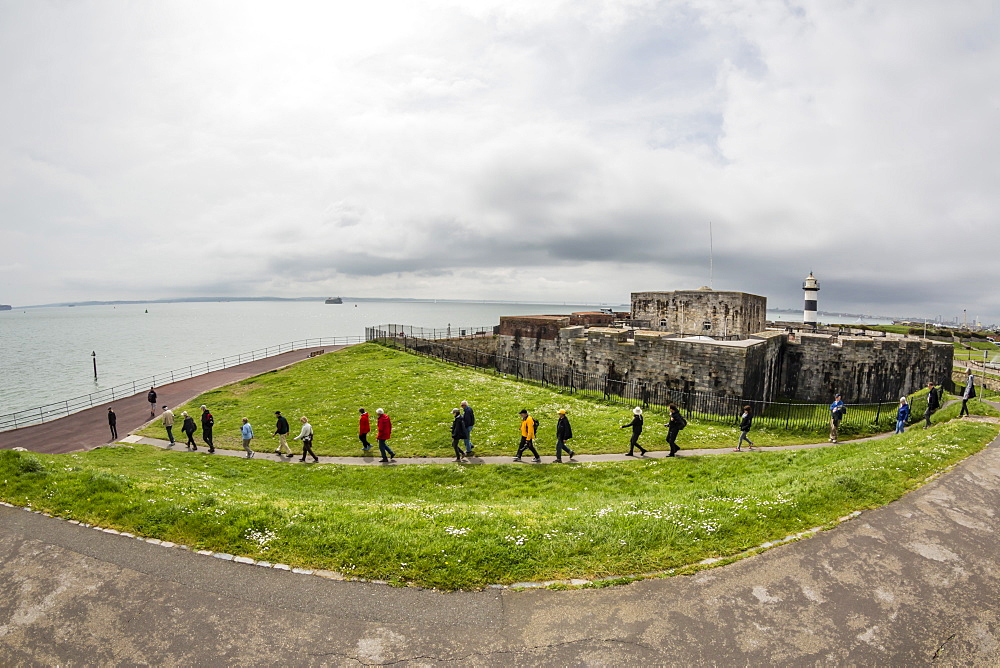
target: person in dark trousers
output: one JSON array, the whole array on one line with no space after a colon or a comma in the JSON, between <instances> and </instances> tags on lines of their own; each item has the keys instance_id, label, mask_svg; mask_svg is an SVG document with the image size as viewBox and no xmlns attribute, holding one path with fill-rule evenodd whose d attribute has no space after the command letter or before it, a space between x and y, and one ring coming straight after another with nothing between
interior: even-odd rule
<instances>
[{"instance_id":1,"label":"person in dark trousers","mask_svg":"<svg viewBox=\"0 0 1000 668\"><path fill-rule=\"evenodd\" d=\"M312 426L309 423L307 417L304 416L300 418L302 426L300 433L294 440L301 440L303 447L303 453L300 461L305 463L307 454L312 456L314 464L320 461L312 450L312 446L314 434Z\"/></svg>"},{"instance_id":2,"label":"person in dark trousers","mask_svg":"<svg viewBox=\"0 0 1000 668\"><path fill-rule=\"evenodd\" d=\"M165 404L163 407L162 423L166 430L169 440L171 446L174 445L175 441L172 431L174 423L174 414Z\"/></svg>"},{"instance_id":3,"label":"person in dark trousers","mask_svg":"<svg viewBox=\"0 0 1000 668\"><path fill-rule=\"evenodd\" d=\"M686 426L686 421L675 404L669 404L668 407L670 417L668 423L664 424L668 427L667 442L671 448L667 456L674 457L680 448L676 445L676 438L680 430Z\"/></svg>"},{"instance_id":4,"label":"person in dark trousers","mask_svg":"<svg viewBox=\"0 0 1000 668\"><path fill-rule=\"evenodd\" d=\"M639 407L633 408L633 418L631 422L620 427L621 429L632 427L632 433L629 446L629 450L626 456L634 456L634 449L637 448L640 450L640 456L645 456L647 450L638 444L638 440L643 430L643 410Z\"/></svg>"},{"instance_id":5,"label":"person in dark trousers","mask_svg":"<svg viewBox=\"0 0 1000 668\"><path fill-rule=\"evenodd\" d=\"M970 414L967 405L969 400L974 398L977 396L975 386L975 378L971 369L969 368L967 378L966 385L963 391L962 398L962 404L959 417Z\"/></svg>"},{"instance_id":6,"label":"person in dark trousers","mask_svg":"<svg viewBox=\"0 0 1000 668\"><path fill-rule=\"evenodd\" d=\"M281 411L275 411L276 421L276 430L273 435L279 436L279 445L275 452L280 458L282 455L281 449L284 448L289 459L294 455L287 443L287 436L290 431L289 423L285 417L281 415Z\"/></svg>"},{"instance_id":7,"label":"person in dark trousers","mask_svg":"<svg viewBox=\"0 0 1000 668\"><path fill-rule=\"evenodd\" d=\"M927 384L929 389L927 396L927 406L924 414L925 424L924 429L931 427L931 416L940 406L940 392L935 387L933 382Z\"/></svg>"},{"instance_id":8,"label":"person in dark trousers","mask_svg":"<svg viewBox=\"0 0 1000 668\"><path fill-rule=\"evenodd\" d=\"M112 440L116 440L118 438L118 434L116 425L117 421L117 418L115 413L110 406L108 409L108 420L109 426L111 433Z\"/></svg>"},{"instance_id":9,"label":"person in dark trousers","mask_svg":"<svg viewBox=\"0 0 1000 668\"><path fill-rule=\"evenodd\" d=\"M743 409L743 413L741 416L740 428L741 434L735 451L739 452L744 441L748 442L748 448L753 450L754 444L748 437L748 433L751 428L753 418L752 413L752 409L750 405L746 405Z\"/></svg>"},{"instance_id":10,"label":"person in dark trousers","mask_svg":"<svg viewBox=\"0 0 1000 668\"><path fill-rule=\"evenodd\" d=\"M194 435L197 429L194 419L185 411L181 413L183 418L182 431L187 437L187 441L186 448L192 450L198 450L197 446L194 440Z\"/></svg>"},{"instance_id":11,"label":"person in dark trousers","mask_svg":"<svg viewBox=\"0 0 1000 668\"><path fill-rule=\"evenodd\" d=\"M202 437L204 442L208 445L210 454L214 452L213 435L214 417L204 404L200 408L202 412L201 416L202 430Z\"/></svg>"},{"instance_id":12,"label":"person in dark trousers","mask_svg":"<svg viewBox=\"0 0 1000 668\"><path fill-rule=\"evenodd\" d=\"M519 413L521 420L520 432L521 436L518 449L514 461L519 462L525 449L531 450L533 457L533 462L537 463L541 461L538 453L534 446L534 441L536 434L536 426L535 422L526 409L522 409Z\"/></svg>"},{"instance_id":13,"label":"person in dark trousers","mask_svg":"<svg viewBox=\"0 0 1000 668\"><path fill-rule=\"evenodd\" d=\"M147 394L147 400L150 405L151 417L155 417L155 410L157 399L157 394L152 386L150 390Z\"/></svg>"},{"instance_id":14,"label":"person in dark trousers","mask_svg":"<svg viewBox=\"0 0 1000 668\"><path fill-rule=\"evenodd\" d=\"M362 444L362 449L365 451L371 450L371 446L367 439L367 437L371 430L369 415L364 408L360 408L359 429L359 439Z\"/></svg>"},{"instance_id":15,"label":"person in dark trousers","mask_svg":"<svg viewBox=\"0 0 1000 668\"><path fill-rule=\"evenodd\" d=\"M471 433L475 423L475 418L473 410L469 405L467 401L463 400L460 405L463 413L463 420L466 428L465 447L466 455L471 454L474 447L471 440Z\"/></svg>"},{"instance_id":16,"label":"person in dark trousers","mask_svg":"<svg viewBox=\"0 0 1000 668\"><path fill-rule=\"evenodd\" d=\"M573 438L572 429L566 413L566 409L558 409L558 418L556 426L556 457L555 462L562 463L561 453L564 451L568 454L570 462L574 460L575 453L565 445L565 442Z\"/></svg>"},{"instance_id":17,"label":"person in dark trousers","mask_svg":"<svg viewBox=\"0 0 1000 668\"><path fill-rule=\"evenodd\" d=\"M380 463L386 463L394 459L394 453L387 443L391 436L391 419L381 407L375 410L377 415L376 432L376 436L381 456Z\"/></svg>"},{"instance_id":18,"label":"person in dark trousers","mask_svg":"<svg viewBox=\"0 0 1000 668\"><path fill-rule=\"evenodd\" d=\"M462 462L465 455L459 444L467 439L468 431L460 408L452 408L453 420L451 427L452 444L456 457L455 462Z\"/></svg>"},{"instance_id":19,"label":"person in dark trousers","mask_svg":"<svg viewBox=\"0 0 1000 668\"><path fill-rule=\"evenodd\" d=\"M899 407L897 411L896 422L896 428L895 433L897 434L904 433L906 423L909 419L910 415L910 407L905 396L902 396L899 401Z\"/></svg>"},{"instance_id":20,"label":"person in dark trousers","mask_svg":"<svg viewBox=\"0 0 1000 668\"><path fill-rule=\"evenodd\" d=\"M842 395L837 393L833 401L829 407L831 419L830 428L829 442L834 443L838 443L840 425L846 410L845 404L842 400Z\"/></svg>"}]
</instances>

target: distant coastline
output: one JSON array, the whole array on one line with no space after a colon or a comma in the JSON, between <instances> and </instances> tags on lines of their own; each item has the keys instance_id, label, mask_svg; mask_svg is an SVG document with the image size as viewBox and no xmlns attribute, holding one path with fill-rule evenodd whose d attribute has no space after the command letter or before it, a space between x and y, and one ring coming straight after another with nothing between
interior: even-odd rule
<instances>
[{"instance_id":1,"label":"distant coastline","mask_svg":"<svg viewBox=\"0 0 1000 668\"><path fill-rule=\"evenodd\" d=\"M129 305L176 303L260 302L324 302L326 297L302 297L292 298L270 297L194 297L190 298L170 298L150 300L72 301L44 304L18 306L19 309L82 306ZM603 306L625 306L625 303L603 302L564 302L519 300L415 298L343 297L343 302L390 302L435 303L492 304L504 304L575 305L584 307Z\"/></svg>"}]
</instances>

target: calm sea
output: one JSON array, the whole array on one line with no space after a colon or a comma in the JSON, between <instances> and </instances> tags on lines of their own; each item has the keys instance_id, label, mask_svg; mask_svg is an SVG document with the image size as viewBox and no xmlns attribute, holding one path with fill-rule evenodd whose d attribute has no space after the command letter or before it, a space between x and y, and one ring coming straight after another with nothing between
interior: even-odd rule
<instances>
[{"instance_id":1,"label":"calm sea","mask_svg":"<svg viewBox=\"0 0 1000 668\"><path fill-rule=\"evenodd\" d=\"M365 326L392 323L437 328L451 326L455 329L496 325L502 315L567 313L595 308L576 305L459 302L347 302L339 306L315 302L219 302L35 308L0 312L0 416L60 401L188 366L308 338L363 337ZM98 380L93 377L92 353L96 353ZM771 319L794 319L786 314L768 314ZM628 305L618 305L615 309L628 311Z\"/></svg>"}]
</instances>

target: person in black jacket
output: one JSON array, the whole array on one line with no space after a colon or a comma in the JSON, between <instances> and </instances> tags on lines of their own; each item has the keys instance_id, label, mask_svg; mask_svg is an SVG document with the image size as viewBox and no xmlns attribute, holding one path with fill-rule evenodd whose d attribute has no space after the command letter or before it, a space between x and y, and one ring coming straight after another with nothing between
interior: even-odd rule
<instances>
[{"instance_id":1,"label":"person in black jacket","mask_svg":"<svg viewBox=\"0 0 1000 668\"><path fill-rule=\"evenodd\" d=\"M200 409L202 412L201 417L203 440L208 445L210 454L214 452L213 436L214 418L205 405L201 405Z\"/></svg>"},{"instance_id":2,"label":"person in black jacket","mask_svg":"<svg viewBox=\"0 0 1000 668\"><path fill-rule=\"evenodd\" d=\"M455 462L462 462L466 454L459 445L468 437L468 432L462 412L459 408L452 409L453 421L451 428L452 441L452 445L456 455Z\"/></svg>"},{"instance_id":3,"label":"person in black jacket","mask_svg":"<svg viewBox=\"0 0 1000 668\"><path fill-rule=\"evenodd\" d=\"M185 411L181 413L183 418L184 418L181 430L187 437L186 449L194 450L198 449L194 440L194 434L197 430L194 419Z\"/></svg>"},{"instance_id":4,"label":"person in black jacket","mask_svg":"<svg viewBox=\"0 0 1000 668\"><path fill-rule=\"evenodd\" d=\"M150 405L151 417L155 417L155 411L157 399L157 394L152 386L147 395L147 400Z\"/></svg>"},{"instance_id":5,"label":"person in black jacket","mask_svg":"<svg viewBox=\"0 0 1000 668\"><path fill-rule=\"evenodd\" d=\"M108 409L108 421L111 433L112 440L117 440L118 436L117 430L116 426L117 418L115 413L110 406Z\"/></svg>"},{"instance_id":6,"label":"person in black jacket","mask_svg":"<svg viewBox=\"0 0 1000 668\"><path fill-rule=\"evenodd\" d=\"M940 391L935 388L934 384L934 383L928 383L927 407L924 414L925 424L924 429L931 427L931 416L940 406Z\"/></svg>"},{"instance_id":7,"label":"person in black jacket","mask_svg":"<svg viewBox=\"0 0 1000 668\"><path fill-rule=\"evenodd\" d=\"M676 443L676 438L680 430L684 428L687 423L685 419L681 414L678 407L674 404L669 404L668 408L670 416L668 423L664 426L668 427L667 442L670 446L670 450L667 456L674 457L680 448Z\"/></svg>"},{"instance_id":8,"label":"person in black jacket","mask_svg":"<svg viewBox=\"0 0 1000 668\"><path fill-rule=\"evenodd\" d=\"M282 416L280 411L275 411L276 421L276 430L273 435L277 435L279 439L279 445L275 452L280 458L282 454L281 449L284 448L289 459L294 455L287 443L287 436L290 430L289 424L286 418Z\"/></svg>"},{"instance_id":9,"label":"person in black jacket","mask_svg":"<svg viewBox=\"0 0 1000 668\"><path fill-rule=\"evenodd\" d=\"M571 426L566 413L566 409L558 409L558 419L556 427L556 457L555 462L562 463L561 453L564 451L569 454L569 461L574 461L574 457L575 453L565 445L565 441L572 439L573 436Z\"/></svg>"},{"instance_id":10,"label":"person in black jacket","mask_svg":"<svg viewBox=\"0 0 1000 668\"><path fill-rule=\"evenodd\" d=\"M741 432L737 447L734 450L738 452L741 451L742 442L745 441L748 443L749 449L753 449L754 445L752 441L748 438L748 433L751 428L752 422L752 410L751 406L747 405L743 407L743 413L741 417L740 428Z\"/></svg>"},{"instance_id":11,"label":"person in black jacket","mask_svg":"<svg viewBox=\"0 0 1000 668\"><path fill-rule=\"evenodd\" d=\"M639 407L635 407L633 410L634 417L630 423L621 426L622 429L632 427L632 434L629 446L629 451L625 456L634 456L634 449L637 448L640 450L640 456L645 456L647 450L642 447L638 442L639 437L643 430L643 410Z\"/></svg>"}]
</instances>

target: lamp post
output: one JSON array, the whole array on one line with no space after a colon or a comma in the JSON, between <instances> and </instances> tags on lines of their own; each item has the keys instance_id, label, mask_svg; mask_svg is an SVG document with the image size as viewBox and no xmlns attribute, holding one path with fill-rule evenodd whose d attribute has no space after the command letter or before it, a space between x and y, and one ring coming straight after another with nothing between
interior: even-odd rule
<instances>
[{"instance_id":1,"label":"lamp post","mask_svg":"<svg viewBox=\"0 0 1000 668\"><path fill-rule=\"evenodd\" d=\"M92 351L92 357L94 373L94 377L95 381L96 381L98 377L96 361L96 351Z\"/></svg>"}]
</instances>

